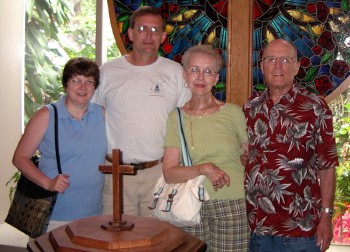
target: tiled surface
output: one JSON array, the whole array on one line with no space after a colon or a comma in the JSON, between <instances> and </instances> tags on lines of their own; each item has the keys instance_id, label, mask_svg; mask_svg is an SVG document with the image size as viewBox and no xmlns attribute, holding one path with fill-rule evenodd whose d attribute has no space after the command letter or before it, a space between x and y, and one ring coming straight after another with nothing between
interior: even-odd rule
<instances>
[{"instance_id":1,"label":"tiled surface","mask_svg":"<svg viewBox=\"0 0 350 252\"><path fill-rule=\"evenodd\" d=\"M329 249L328 248L327 252L350 252L350 246L345 246L331 245Z\"/></svg>"},{"instance_id":2,"label":"tiled surface","mask_svg":"<svg viewBox=\"0 0 350 252\"><path fill-rule=\"evenodd\" d=\"M6 223L4 223L0 225L0 251L3 252L12 252L26 251L26 247L29 240L29 237L11 226ZM10 247L14 247L11 250Z\"/></svg>"},{"instance_id":3,"label":"tiled surface","mask_svg":"<svg viewBox=\"0 0 350 252\"><path fill-rule=\"evenodd\" d=\"M17 247L4 245L0 245L0 251L3 252L27 252L27 249L24 247Z\"/></svg>"}]
</instances>

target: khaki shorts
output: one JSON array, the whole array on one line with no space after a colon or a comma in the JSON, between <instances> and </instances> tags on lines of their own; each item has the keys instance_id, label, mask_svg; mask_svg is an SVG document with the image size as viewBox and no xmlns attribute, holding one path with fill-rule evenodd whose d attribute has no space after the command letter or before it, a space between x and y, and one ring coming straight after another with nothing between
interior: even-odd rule
<instances>
[{"instance_id":1,"label":"khaki shorts","mask_svg":"<svg viewBox=\"0 0 350 252\"><path fill-rule=\"evenodd\" d=\"M156 181L161 176L162 168L162 163L160 163L155 166L151 168L136 171L136 175L122 175L123 191L123 213L129 215L151 217L151 212L148 207L152 205L154 198L153 194ZM113 214L112 185L112 174L105 174L105 182L103 192L103 215L109 215Z\"/></svg>"}]
</instances>

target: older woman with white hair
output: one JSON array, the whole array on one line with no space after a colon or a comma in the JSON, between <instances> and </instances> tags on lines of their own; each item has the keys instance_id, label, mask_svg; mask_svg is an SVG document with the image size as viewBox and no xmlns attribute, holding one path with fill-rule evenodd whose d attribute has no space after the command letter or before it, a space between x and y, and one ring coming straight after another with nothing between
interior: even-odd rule
<instances>
[{"instance_id":1,"label":"older woman with white hair","mask_svg":"<svg viewBox=\"0 0 350 252\"><path fill-rule=\"evenodd\" d=\"M182 183L201 175L205 175L206 179L203 184L210 196L210 200L203 203L201 210L201 223L194 226L185 227L184 230L191 233L207 243L208 251L247 251L249 234L247 220L244 187L244 168L240 160L240 156L243 152L241 143L246 143L247 139L245 119L241 106L220 101L213 96L212 89L217 83L219 79L219 71L223 64L222 57L217 50L208 45L198 45L186 50L182 60L184 71L185 86L191 90L193 96L181 109L183 120L184 133L188 146L193 165L192 167L184 167L180 165L180 158L181 154L176 111L172 112L169 116L165 141L165 150L163 168L164 177L167 183Z\"/></svg>"}]
</instances>

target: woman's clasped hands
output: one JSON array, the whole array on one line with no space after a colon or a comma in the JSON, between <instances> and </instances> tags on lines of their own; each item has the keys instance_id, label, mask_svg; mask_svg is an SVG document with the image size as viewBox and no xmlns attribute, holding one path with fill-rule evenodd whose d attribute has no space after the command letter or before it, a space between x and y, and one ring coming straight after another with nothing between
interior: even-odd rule
<instances>
[{"instance_id":1,"label":"woman's clasped hands","mask_svg":"<svg viewBox=\"0 0 350 252\"><path fill-rule=\"evenodd\" d=\"M202 164L202 171L205 176L210 180L213 186L215 191L216 191L220 188L224 187L226 184L226 186L230 186L230 177L222 170L217 166L210 162Z\"/></svg>"}]
</instances>

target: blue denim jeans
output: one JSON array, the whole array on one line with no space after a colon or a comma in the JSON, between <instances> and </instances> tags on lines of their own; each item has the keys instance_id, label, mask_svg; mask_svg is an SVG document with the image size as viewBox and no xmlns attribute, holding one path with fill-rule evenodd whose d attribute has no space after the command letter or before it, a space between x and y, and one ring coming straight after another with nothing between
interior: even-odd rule
<instances>
[{"instance_id":1,"label":"blue denim jeans","mask_svg":"<svg viewBox=\"0 0 350 252\"><path fill-rule=\"evenodd\" d=\"M256 235L255 233L251 233L250 240L249 252L320 252L320 246L316 246L316 237L294 237L274 236L270 236Z\"/></svg>"}]
</instances>

